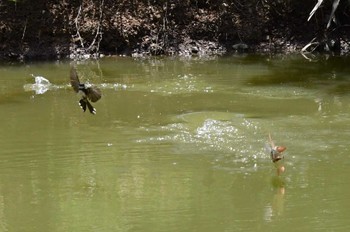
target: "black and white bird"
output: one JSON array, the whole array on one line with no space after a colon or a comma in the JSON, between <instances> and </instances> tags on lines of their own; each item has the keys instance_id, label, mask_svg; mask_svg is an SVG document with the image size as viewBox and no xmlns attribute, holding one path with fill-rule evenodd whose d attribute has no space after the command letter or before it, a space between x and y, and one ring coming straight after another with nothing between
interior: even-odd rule
<instances>
[{"instance_id":1,"label":"black and white bird","mask_svg":"<svg viewBox=\"0 0 350 232\"><path fill-rule=\"evenodd\" d=\"M76 69L72 66L70 73L70 79L71 85L73 88L75 92L83 94L82 95L82 97L79 103L80 106L83 110L85 112L87 107L89 109L90 113L95 114L96 114L96 110L91 104L89 101L93 102L97 102L101 97L101 93L100 89L95 86L88 86L84 84L80 83L77 73Z\"/></svg>"}]
</instances>

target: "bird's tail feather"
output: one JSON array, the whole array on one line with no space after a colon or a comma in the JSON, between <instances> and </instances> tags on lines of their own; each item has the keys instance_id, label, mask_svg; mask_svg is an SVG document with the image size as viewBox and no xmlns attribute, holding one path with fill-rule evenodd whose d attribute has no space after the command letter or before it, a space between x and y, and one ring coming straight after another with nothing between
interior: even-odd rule
<instances>
[{"instance_id":1,"label":"bird's tail feather","mask_svg":"<svg viewBox=\"0 0 350 232\"><path fill-rule=\"evenodd\" d=\"M87 101L86 99L82 98L79 102L80 107L82 108L84 112L86 111Z\"/></svg>"},{"instance_id":2,"label":"bird's tail feather","mask_svg":"<svg viewBox=\"0 0 350 232\"><path fill-rule=\"evenodd\" d=\"M86 100L86 103L89 110L91 114L96 114L96 109L92 106L88 100Z\"/></svg>"}]
</instances>

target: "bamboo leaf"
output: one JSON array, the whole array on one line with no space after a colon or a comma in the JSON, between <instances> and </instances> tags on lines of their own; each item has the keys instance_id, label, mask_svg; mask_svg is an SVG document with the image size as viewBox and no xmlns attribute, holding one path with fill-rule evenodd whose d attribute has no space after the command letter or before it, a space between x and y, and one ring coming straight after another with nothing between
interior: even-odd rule
<instances>
[{"instance_id":1,"label":"bamboo leaf","mask_svg":"<svg viewBox=\"0 0 350 232\"><path fill-rule=\"evenodd\" d=\"M318 0L318 1L312 10L309 15L309 17L307 21L309 21L314 14L320 6L322 4L323 0Z\"/></svg>"},{"instance_id":2,"label":"bamboo leaf","mask_svg":"<svg viewBox=\"0 0 350 232\"><path fill-rule=\"evenodd\" d=\"M328 29L330 25L332 20L335 19L335 15L334 15L337 8L339 4L340 0L334 0L333 2L331 14L327 25L327 29Z\"/></svg>"}]
</instances>

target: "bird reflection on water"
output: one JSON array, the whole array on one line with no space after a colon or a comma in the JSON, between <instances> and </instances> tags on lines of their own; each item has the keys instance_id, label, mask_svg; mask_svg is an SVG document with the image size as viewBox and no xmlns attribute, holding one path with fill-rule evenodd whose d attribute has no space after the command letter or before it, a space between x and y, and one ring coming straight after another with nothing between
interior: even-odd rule
<instances>
[{"instance_id":1,"label":"bird reflection on water","mask_svg":"<svg viewBox=\"0 0 350 232\"><path fill-rule=\"evenodd\" d=\"M270 155L271 159L275 166L277 171L277 176L272 177L272 186L275 192L273 195L272 203L265 207L265 213L264 217L266 221L272 221L275 216L279 216L283 214L284 209L285 193L286 192L285 187L285 183L283 179L280 175L285 171L284 163L283 162L284 156L283 152L286 150L286 146L276 146L269 133L269 141L266 145L266 150Z\"/></svg>"}]
</instances>

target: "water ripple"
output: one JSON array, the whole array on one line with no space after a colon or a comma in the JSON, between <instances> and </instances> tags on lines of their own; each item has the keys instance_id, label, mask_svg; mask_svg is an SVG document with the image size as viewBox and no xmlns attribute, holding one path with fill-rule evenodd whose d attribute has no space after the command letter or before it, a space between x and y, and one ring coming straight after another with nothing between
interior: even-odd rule
<instances>
[{"instance_id":1,"label":"water ripple","mask_svg":"<svg viewBox=\"0 0 350 232\"><path fill-rule=\"evenodd\" d=\"M225 169L228 168L231 170L248 172L247 170L252 171L256 170L259 162L265 163L270 160L263 148L265 140L262 138L259 123L231 113L213 112L199 112L177 116L184 122L178 122L159 127L149 128L143 128L148 131L161 131L165 133L159 136L154 136L144 139L138 140L138 142L151 143L171 143L177 148L173 150L178 154L196 154L201 155L206 154L214 159L213 164L215 168ZM210 115L212 118L205 118Z\"/></svg>"}]
</instances>

